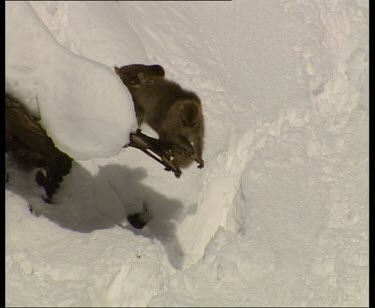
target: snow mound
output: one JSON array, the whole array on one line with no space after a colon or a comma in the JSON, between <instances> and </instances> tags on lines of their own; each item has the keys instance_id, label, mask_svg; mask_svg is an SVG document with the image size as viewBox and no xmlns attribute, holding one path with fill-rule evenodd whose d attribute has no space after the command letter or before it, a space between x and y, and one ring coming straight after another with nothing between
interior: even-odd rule
<instances>
[{"instance_id":1,"label":"snow mound","mask_svg":"<svg viewBox=\"0 0 375 308\"><path fill-rule=\"evenodd\" d=\"M6 3L6 91L24 101L31 112L41 119L42 124L59 149L65 152L73 158L82 160L94 157L106 157L116 155L129 140L129 133L137 128L133 104L130 94L113 70L101 64L76 55L62 47L51 35L29 3Z\"/></svg>"}]
</instances>

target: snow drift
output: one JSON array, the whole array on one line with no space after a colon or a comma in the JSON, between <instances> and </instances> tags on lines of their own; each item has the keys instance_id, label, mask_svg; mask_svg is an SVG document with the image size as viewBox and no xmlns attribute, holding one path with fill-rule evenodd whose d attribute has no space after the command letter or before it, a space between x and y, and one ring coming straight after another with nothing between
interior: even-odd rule
<instances>
[{"instance_id":1,"label":"snow drift","mask_svg":"<svg viewBox=\"0 0 375 308\"><path fill-rule=\"evenodd\" d=\"M24 101L31 112L41 119L42 124L59 148L75 159L89 159L93 157L106 157L116 155L129 140L129 131L136 129L134 110L130 95L112 69L74 54L59 45L35 13L30 4L20 2L6 5L7 22L6 31L6 91Z\"/></svg>"}]
</instances>

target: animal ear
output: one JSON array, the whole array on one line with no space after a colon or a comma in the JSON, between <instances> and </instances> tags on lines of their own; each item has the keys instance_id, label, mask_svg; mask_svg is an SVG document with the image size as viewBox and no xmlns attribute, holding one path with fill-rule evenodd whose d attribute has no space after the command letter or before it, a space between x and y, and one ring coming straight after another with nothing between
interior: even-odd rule
<instances>
[{"instance_id":1,"label":"animal ear","mask_svg":"<svg viewBox=\"0 0 375 308\"><path fill-rule=\"evenodd\" d=\"M157 75L158 76L163 77L165 76L165 72L162 66L158 65L153 65L149 66L149 67L153 75Z\"/></svg>"}]
</instances>

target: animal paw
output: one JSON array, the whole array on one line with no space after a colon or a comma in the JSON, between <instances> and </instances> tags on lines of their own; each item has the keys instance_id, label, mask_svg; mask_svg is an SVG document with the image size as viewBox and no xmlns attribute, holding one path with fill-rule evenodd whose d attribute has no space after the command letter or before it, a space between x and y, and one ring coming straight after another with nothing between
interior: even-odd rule
<instances>
[{"instance_id":1,"label":"animal paw","mask_svg":"<svg viewBox=\"0 0 375 308\"><path fill-rule=\"evenodd\" d=\"M197 167L200 169L204 168L204 163L203 159L199 159L198 161L197 159L198 165Z\"/></svg>"}]
</instances>

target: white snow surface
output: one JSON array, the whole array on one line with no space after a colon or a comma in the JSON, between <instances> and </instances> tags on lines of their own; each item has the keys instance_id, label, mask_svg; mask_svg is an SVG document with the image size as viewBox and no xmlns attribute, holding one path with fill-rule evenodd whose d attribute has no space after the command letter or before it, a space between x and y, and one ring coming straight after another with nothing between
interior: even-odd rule
<instances>
[{"instance_id":1,"label":"white snow surface","mask_svg":"<svg viewBox=\"0 0 375 308\"><path fill-rule=\"evenodd\" d=\"M112 69L96 61L90 61L87 57L78 56L60 45L54 38L35 12L29 3L7 3L6 8L7 21L6 26L6 90L10 93L24 101L29 110L36 116L40 118L42 123L59 148L75 159L89 159L95 157L108 157L119 153L121 149L129 140L129 132L136 129L136 124L133 104L129 93Z\"/></svg>"},{"instance_id":2,"label":"white snow surface","mask_svg":"<svg viewBox=\"0 0 375 308\"><path fill-rule=\"evenodd\" d=\"M289 0L238 0L229 2L38 2L6 4L6 90L18 94L42 122L59 147L76 158L70 174L65 177L52 205L42 202L43 191L33 181L34 171L24 172L7 156L6 217L6 306L368 306L369 286L369 172L368 137L369 105L369 16L368 1L352 0L307 1ZM161 64L165 69L167 77L196 92L202 100L206 128L203 171L191 166L177 179L144 154L131 148L120 151L135 123L131 97L111 68L132 63ZM148 206L152 219L142 230L132 229L125 216L142 208L143 204Z\"/></svg>"}]
</instances>

